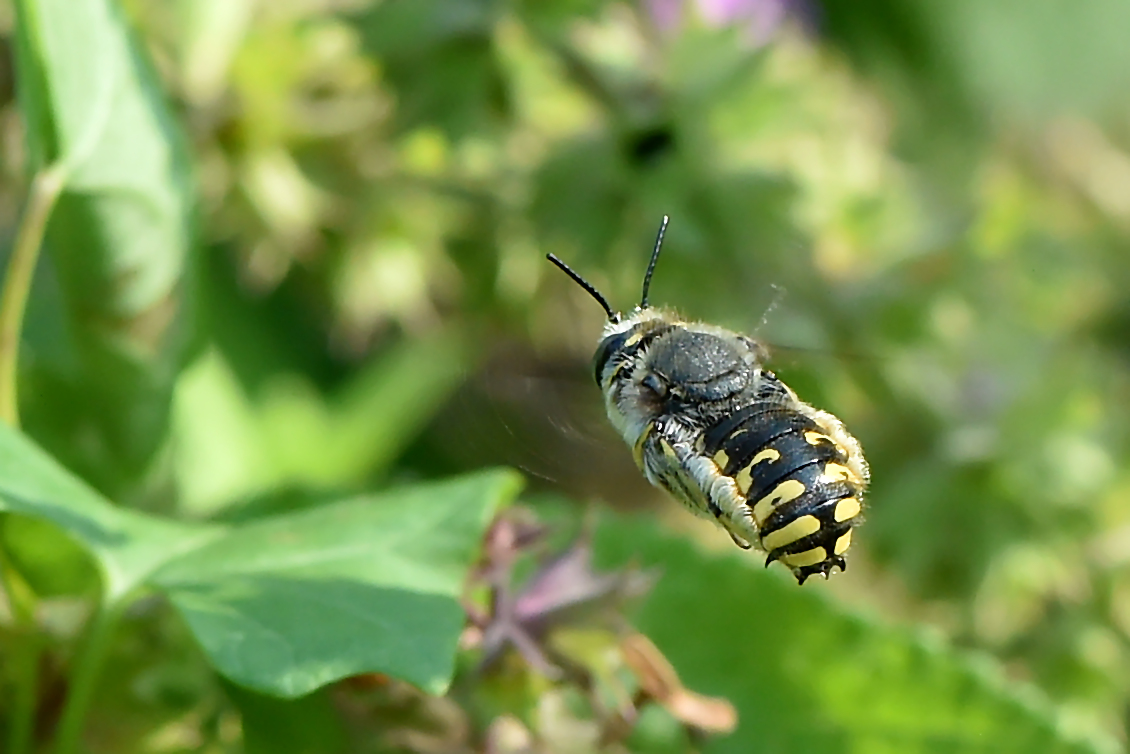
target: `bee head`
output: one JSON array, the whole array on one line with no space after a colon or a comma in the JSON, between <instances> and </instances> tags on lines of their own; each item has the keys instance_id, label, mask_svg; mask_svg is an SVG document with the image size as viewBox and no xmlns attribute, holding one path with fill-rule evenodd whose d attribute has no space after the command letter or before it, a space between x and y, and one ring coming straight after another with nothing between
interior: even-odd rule
<instances>
[{"instance_id":1,"label":"bee head","mask_svg":"<svg viewBox=\"0 0 1130 754\"><path fill-rule=\"evenodd\" d=\"M635 312L621 323L609 325L594 357L594 375L605 396L610 417L623 431L639 422L645 425L665 414L682 416L689 421L703 407L723 405L751 388L763 361L764 352L756 342L707 324L684 321L668 311L649 307Z\"/></svg>"},{"instance_id":2,"label":"bee head","mask_svg":"<svg viewBox=\"0 0 1130 754\"><path fill-rule=\"evenodd\" d=\"M606 312L608 320L602 339L594 356L594 375L598 386L605 388L604 372L613 360L622 361L625 349L643 342L645 335L667 316L649 309L648 298L650 283L661 249L669 218L666 214L662 220L650 260L644 277L640 303L628 318L612 309L606 298L589 282L552 253L547 254L547 259L556 265L595 299Z\"/></svg>"},{"instance_id":3,"label":"bee head","mask_svg":"<svg viewBox=\"0 0 1130 754\"><path fill-rule=\"evenodd\" d=\"M613 310L597 289L553 255L547 257L600 303L609 317L593 360L594 378L604 394L609 416L629 441L641 434L650 422L679 405L692 406L728 399L748 384L749 373L760 359L747 342L717 328L684 322L671 312L651 307L648 302L648 292L668 222L666 215L659 229L651 258L644 277L640 304L627 316Z\"/></svg>"},{"instance_id":4,"label":"bee head","mask_svg":"<svg viewBox=\"0 0 1130 754\"><path fill-rule=\"evenodd\" d=\"M640 303L628 317L612 308L605 297L590 283L553 254L547 254L547 258L592 296L604 309L608 320L593 360L594 378L605 393L610 408L623 406L622 392L627 388L632 396L624 396L633 406L638 403L654 408L665 396L665 386L657 376L639 375L635 367L645 354L649 341L661 331L670 329L671 315L651 308L648 303L650 282L660 253L669 218L666 214L662 220L649 263L644 277ZM631 381L634 375L640 379L635 384ZM619 410L615 413L623 417L624 411ZM640 414L634 410L626 413Z\"/></svg>"}]
</instances>

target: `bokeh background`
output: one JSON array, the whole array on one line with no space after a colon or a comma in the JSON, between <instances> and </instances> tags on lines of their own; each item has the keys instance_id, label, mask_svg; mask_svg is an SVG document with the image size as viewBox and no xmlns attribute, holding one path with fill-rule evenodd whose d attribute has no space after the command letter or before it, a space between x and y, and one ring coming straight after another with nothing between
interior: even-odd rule
<instances>
[{"instance_id":1,"label":"bokeh background","mask_svg":"<svg viewBox=\"0 0 1130 754\"><path fill-rule=\"evenodd\" d=\"M1130 718L1130 52L1130 4L1116 0L637 0L181 0L125 2L192 151L198 201L197 252L190 260L192 328L176 349L171 424L114 444L59 349L61 280L47 260L37 277L27 328L25 427L41 443L107 494L147 510L191 518L242 516L306 504L319 493L440 477L485 466L515 466L529 479L527 498L577 518L587 505L652 515L706 552L733 549L725 535L691 518L643 481L605 419L588 364L603 320L598 306L543 258L554 251L624 308L633 306L660 216L672 217L651 300L766 340L776 356L772 367L807 401L836 413L862 442L874 472L866 525L856 537L848 573L806 587L839 612L933 637L1001 665L1005 677L1044 698L1071 735L1122 744ZM176 619L155 605L119 648L120 683L105 696L104 751L176 751L223 745L226 698ZM2 10L0 233L10 239L27 186L21 121L14 99L11 10ZM749 733L732 751L806 751L800 748ZM720 579L704 589L718 603L745 600ZM303 712L332 730L331 710ZM831 751L920 750L846 745Z\"/></svg>"}]
</instances>

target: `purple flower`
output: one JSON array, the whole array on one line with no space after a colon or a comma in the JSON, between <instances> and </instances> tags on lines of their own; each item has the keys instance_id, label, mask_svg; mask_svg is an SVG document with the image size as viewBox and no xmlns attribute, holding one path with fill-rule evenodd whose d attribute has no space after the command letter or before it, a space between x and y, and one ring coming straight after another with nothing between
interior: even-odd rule
<instances>
[{"instance_id":1,"label":"purple flower","mask_svg":"<svg viewBox=\"0 0 1130 754\"><path fill-rule=\"evenodd\" d=\"M489 615L468 611L472 621L482 632L480 643L483 653L481 668L489 667L510 647L516 649L533 669L551 678L560 674L545 644L545 638L556 626L589 622L617 621L616 608L622 601L646 593L657 575L632 568L601 573L592 567L592 549L587 535L582 535L567 549L544 561L530 579L518 590L511 585L512 569L520 552L529 550L541 541L546 530L531 519L522 519L520 510L512 510L495 522L486 538L487 561L478 576L492 590Z\"/></svg>"},{"instance_id":2,"label":"purple flower","mask_svg":"<svg viewBox=\"0 0 1130 754\"><path fill-rule=\"evenodd\" d=\"M666 33L675 33L688 23L690 15L711 29L732 25L744 27L750 42L758 46L767 43L789 17L798 21L805 27L810 27L814 18L814 8L808 0L646 0L647 10L657 28Z\"/></svg>"}]
</instances>

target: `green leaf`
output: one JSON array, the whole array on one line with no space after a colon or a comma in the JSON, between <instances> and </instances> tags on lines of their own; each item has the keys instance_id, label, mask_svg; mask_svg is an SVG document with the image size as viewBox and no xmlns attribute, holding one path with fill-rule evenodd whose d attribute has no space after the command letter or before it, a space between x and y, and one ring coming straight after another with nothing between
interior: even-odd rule
<instances>
[{"instance_id":1,"label":"green leaf","mask_svg":"<svg viewBox=\"0 0 1130 754\"><path fill-rule=\"evenodd\" d=\"M955 752L1076 753L1119 750L1112 741L1081 741L1063 732L1054 709L1034 687L1007 681L998 667L910 633L841 611L808 586L801 589L783 569L762 569L759 560L746 555L707 556L686 541L662 534L653 525L613 520L598 529L597 553L617 564L630 560L663 569L663 576L634 620L672 662L688 689L729 699L739 711L739 729L731 736L710 740L705 752L741 752Z\"/></svg>"},{"instance_id":2,"label":"green leaf","mask_svg":"<svg viewBox=\"0 0 1130 754\"><path fill-rule=\"evenodd\" d=\"M97 572L89 553L53 525L43 520L18 516L0 516L0 547L18 572L39 597L48 597L86 593L95 594L99 587Z\"/></svg>"},{"instance_id":3,"label":"green leaf","mask_svg":"<svg viewBox=\"0 0 1130 754\"><path fill-rule=\"evenodd\" d=\"M52 522L88 549L95 558L102 572L107 602L114 603L138 585L154 570L182 550L196 545L219 532L218 528L169 522L117 507L60 467L57 462L19 433L6 425L0 425L0 510L18 513Z\"/></svg>"},{"instance_id":4,"label":"green leaf","mask_svg":"<svg viewBox=\"0 0 1130 754\"><path fill-rule=\"evenodd\" d=\"M275 695L297 697L336 679L365 672L384 672L439 694L450 681L455 649L464 621L460 600L464 580L484 531L495 511L518 491L519 479L512 471L489 471L437 483L419 484L229 528L170 522L114 506L74 477L16 431L0 425L0 509L52 522L90 550L103 572L108 603L118 603L143 583L169 595L218 671L238 683Z\"/></svg>"},{"instance_id":5,"label":"green leaf","mask_svg":"<svg viewBox=\"0 0 1130 754\"><path fill-rule=\"evenodd\" d=\"M21 0L16 3L18 88L33 170L53 169L62 175L64 187L48 226L46 244L64 295L68 323L66 358L57 358L57 344L31 344L41 376L25 411L26 423L69 464L104 490L116 490L141 473L165 436L172 385L190 333L185 315L185 273L193 240L193 200L188 151L153 74L139 50L120 8L110 0ZM69 441L80 430L90 441L80 444Z\"/></svg>"},{"instance_id":6,"label":"green leaf","mask_svg":"<svg viewBox=\"0 0 1130 754\"><path fill-rule=\"evenodd\" d=\"M432 693L442 693L451 677L455 647L465 619L459 600L467 570L486 527L499 505L517 493L517 477L510 472L490 471L439 483L415 485L251 523L174 560L155 577L187 620L217 669L239 684L281 696L297 697L333 680L364 672L382 672L404 679Z\"/></svg>"}]
</instances>

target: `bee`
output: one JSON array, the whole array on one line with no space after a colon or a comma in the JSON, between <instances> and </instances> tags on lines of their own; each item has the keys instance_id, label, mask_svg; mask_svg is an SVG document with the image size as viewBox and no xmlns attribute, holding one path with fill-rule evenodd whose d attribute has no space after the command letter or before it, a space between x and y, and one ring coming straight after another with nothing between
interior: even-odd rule
<instances>
[{"instance_id":1,"label":"bee","mask_svg":"<svg viewBox=\"0 0 1130 754\"><path fill-rule=\"evenodd\" d=\"M743 550L755 546L767 554L765 566L777 560L789 567L801 585L812 574L828 576L834 566L844 571L853 528L861 522L863 495L870 477L860 444L836 417L800 401L793 391L764 366L769 354L759 341L720 327L682 319L672 311L650 306L647 296L669 219L664 216L644 278L640 303L628 316L613 310L602 293L552 253L546 257L601 304L608 318L593 360L594 377L603 394L608 417L629 446L638 467L652 484L665 490L695 514L716 521Z\"/></svg>"}]
</instances>

